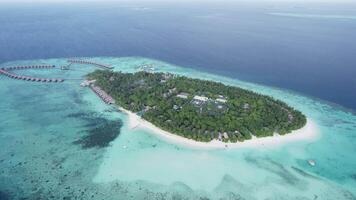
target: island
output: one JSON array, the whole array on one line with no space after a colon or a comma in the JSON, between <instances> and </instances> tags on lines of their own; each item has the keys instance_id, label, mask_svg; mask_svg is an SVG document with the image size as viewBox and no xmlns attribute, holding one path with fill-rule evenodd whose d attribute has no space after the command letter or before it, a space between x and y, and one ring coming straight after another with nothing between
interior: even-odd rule
<instances>
[{"instance_id":1,"label":"island","mask_svg":"<svg viewBox=\"0 0 356 200\"><path fill-rule=\"evenodd\" d=\"M170 133L189 139L201 142L209 142L213 140L218 140L224 142L236 143L251 139L253 137L263 137L272 136L275 134L283 135L301 128L306 125L307 119L301 112L291 107L282 101L244 89L238 87L226 85L218 82L191 78L168 73L155 73L144 71L133 73L114 72L109 70L97 70L87 75L88 83L93 84L93 87L101 89L113 99L109 102L113 102L122 108L132 112L161 129Z\"/></svg>"}]
</instances>

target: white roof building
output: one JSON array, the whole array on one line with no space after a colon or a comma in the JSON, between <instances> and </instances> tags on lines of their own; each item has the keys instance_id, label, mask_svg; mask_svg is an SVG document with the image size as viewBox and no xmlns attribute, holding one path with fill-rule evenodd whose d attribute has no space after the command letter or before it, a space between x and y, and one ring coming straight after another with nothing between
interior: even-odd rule
<instances>
[{"instance_id":1,"label":"white roof building","mask_svg":"<svg viewBox=\"0 0 356 200\"><path fill-rule=\"evenodd\" d=\"M189 94L185 93L181 93L176 96L180 98L187 99L188 98Z\"/></svg>"},{"instance_id":2,"label":"white roof building","mask_svg":"<svg viewBox=\"0 0 356 200\"><path fill-rule=\"evenodd\" d=\"M209 100L209 98L204 96L194 96L194 98L192 99L202 101L204 102Z\"/></svg>"},{"instance_id":3,"label":"white roof building","mask_svg":"<svg viewBox=\"0 0 356 200\"><path fill-rule=\"evenodd\" d=\"M228 101L226 99L222 98L218 98L215 100L222 103L226 103Z\"/></svg>"}]
</instances>

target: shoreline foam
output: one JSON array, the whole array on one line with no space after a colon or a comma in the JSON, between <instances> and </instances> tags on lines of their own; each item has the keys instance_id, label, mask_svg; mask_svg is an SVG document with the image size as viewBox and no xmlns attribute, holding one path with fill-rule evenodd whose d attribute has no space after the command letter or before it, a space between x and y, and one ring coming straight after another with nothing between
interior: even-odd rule
<instances>
[{"instance_id":1,"label":"shoreline foam","mask_svg":"<svg viewBox=\"0 0 356 200\"><path fill-rule=\"evenodd\" d=\"M306 125L302 128L291 132L285 135L274 134L274 136L258 138L253 136L251 140L246 140L243 142L230 143L226 143L216 140L216 139L209 142L201 142L186 138L180 136L161 129L148 121L143 119L136 114L132 112L121 107L117 108L122 111L128 115L128 127L131 129L139 128L143 129L147 129L154 134L158 135L161 138L168 142L188 147L203 149L218 149L241 148L268 147L274 147L285 144L290 142L305 141L313 141L319 139L319 131L316 123L312 119L308 118Z\"/></svg>"}]
</instances>

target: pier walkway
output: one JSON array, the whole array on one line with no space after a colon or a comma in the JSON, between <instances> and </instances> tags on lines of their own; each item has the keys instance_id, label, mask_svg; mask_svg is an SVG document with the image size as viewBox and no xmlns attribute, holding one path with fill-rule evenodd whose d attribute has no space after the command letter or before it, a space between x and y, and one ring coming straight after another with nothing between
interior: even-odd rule
<instances>
[{"instance_id":1,"label":"pier walkway","mask_svg":"<svg viewBox=\"0 0 356 200\"><path fill-rule=\"evenodd\" d=\"M0 69L0 75L4 75L10 78L15 79L28 81L39 82L63 82L64 80L65 79L57 78L40 78L29 76L18 75L14 73L10 72L14 70L33 69L50 69L55 67L56 66L44 65L35 65L33 66L18 66L3 68Z\"/></svg>"},{"instance_id":2,"label":"pier walkway","mask_svg":"<svg viewBox=\"0 0 356 200\"><path fill-rule=\"evenodd\" d=\"M107 69L111 69L114 67L109 66L109 65L97 63L92 61L84 60L74 59L71 59L67 60L67 62L81 64L87 64L96 66L102 68Z\"/></svg>"}]
</instances>

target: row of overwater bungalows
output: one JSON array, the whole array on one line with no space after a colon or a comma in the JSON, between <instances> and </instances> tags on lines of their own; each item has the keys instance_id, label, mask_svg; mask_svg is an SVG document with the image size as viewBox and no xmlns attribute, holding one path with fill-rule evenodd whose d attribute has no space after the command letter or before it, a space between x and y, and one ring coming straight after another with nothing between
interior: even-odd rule
<instances>
[{"instance_id":1,"label":"row of overwater bungalows","mask_svg":"<svg viewBox=\"0 0 356 200\"><path fill-rule=\"evenodd\" d=\"M108 65L97 63L92 61L82 60L70 59L67 61L71 63L86 64L93 65L103 68L107 69L111 69L114 68Z\"/></svg>"},{"instance_id":2,"label":"row of overwater bungalows","mask_svg":"<svg viewBox=\"0 0 356 200\"><path fill-rule=\"evenodd\" d=\"M28 81L45 82L63 82L64 80L65 79L51 78L39 78L27 76L15 75L17 74L10 73L7 71L3 69L0 69L0 74L4 74L4 75L14 79L16 79Z\"/></svg>"},{"instance_id":3,"label":"row of overwater bungalows","mask_svg":"<svg viewBox=\"0 0 356 200\"><path fill-rule=\"evenodd\" d=\"M16 66L4 68L0 68L3 70L9 71L11 70L15 70L30 69L47 69L56 67L53 65L35 65L33 66Z\"/></svg>"},{"instance_id":4,"label":"row of overwater bungalows","mask_svg":"<svg viewBox=\"0 0 356 200\"><path fill-rule=\"evenodd\" d=\"M92 85L91 88L105 103L110 104L114 104L115 102L115 100L99 87L97 86Z\"/></svg>"}]
</instances>

